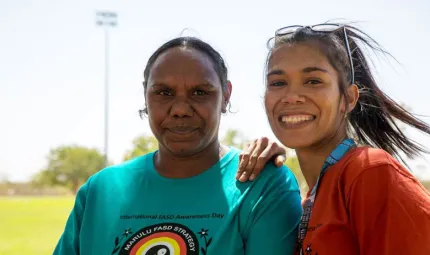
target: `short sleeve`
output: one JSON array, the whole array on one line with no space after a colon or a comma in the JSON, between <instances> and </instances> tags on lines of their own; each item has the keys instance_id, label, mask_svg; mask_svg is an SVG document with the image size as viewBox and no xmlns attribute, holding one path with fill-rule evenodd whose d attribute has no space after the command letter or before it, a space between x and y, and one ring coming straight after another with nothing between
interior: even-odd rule
<instances>
[{"instance_id":1,"label":"short sleeve","mask_svg":"<svg viewBox=\"0 0 430 255\"><path fill-rule=\"evenodd\" d=\"M346 201L352 224L353 229L358 241L361 255L369 255L378 254L382 255L395 254L403 254L426 255L430 254L430 197L428 192L419 184L418 180L396 165L389 164L386 164L364 170L356 179L352 185Z\"/></svg>"},{"instance_id":2,"label":"short sleeve","mask_svg":"<svg viewBox=\"0 0 430 255\"><path fill-rule=\"evenodd\" d=\"M294 249L297 238L297 234L298 226L302 211L300 192L296 179L290 170L286 168L281 168L273 176L265 188L259 200L255 205L252 211L252 217L253 219L246 242L246 250L245 254L250 255L258 255L265 254L280 255L293 254Z\"/></svg>"},{"instance_id":3,"label":"short sleeve","mask_svg":"<svg viewBox=\"0 0 430 255\"><path fill-rule=\"evenodd\" d=\"M76 197L74 206L69 216L64 230L55 248L53 255L76 255L80 254L80 234L83 214L85 210L86 200L89 181L79 189Z\"/></svg>"}]
</instances>

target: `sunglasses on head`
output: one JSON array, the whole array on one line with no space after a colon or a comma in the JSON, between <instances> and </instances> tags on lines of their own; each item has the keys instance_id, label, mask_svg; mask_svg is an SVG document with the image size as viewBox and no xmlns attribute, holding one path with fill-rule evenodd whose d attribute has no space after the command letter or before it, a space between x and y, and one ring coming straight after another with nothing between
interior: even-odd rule
<instances>
[{"instance_id":1,"label":"sunglasses on head","mask_svg":"<svg viewBox=\"0 0 430 255\"><path fill-rule=\"evenodd\" d=\"M268 45L272 42L278 37L286 36L294 33L299 29L304 28L308 28L315 32L329 33L340 30L341 28L343 31L344 39L350 64L351 74L351 84L355 84L355 79L353 62L346 28L344 25L336 24L324 23L326 24L320 24L309 26L295 25L284 27L279 29L275 31L275 36L269 40Z\"/></svg>"}]
</instances>

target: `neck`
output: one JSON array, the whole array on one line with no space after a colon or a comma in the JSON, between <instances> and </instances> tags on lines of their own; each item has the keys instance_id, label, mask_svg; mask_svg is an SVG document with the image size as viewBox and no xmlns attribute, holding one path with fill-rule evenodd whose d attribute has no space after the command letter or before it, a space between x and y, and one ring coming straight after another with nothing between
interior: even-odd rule
<instances>
[{"instance_id":1,"label":"neck","mask_svg":"<svg viewBox=\"0 0 430 255\"><path fill-rule=\"evenodd\" d=\"M314 187L317 181L324 163L327 158L334 149L346 138L346 134L342 135L337 135L333 137L329 140L325 140L311 147L296 149L296 153L298 158L301 170L310 190Z\"/></svg>"},{"instance_id":2,"label":"neck","mask_svg":"<svg viewBox=\"0 0 430 255\"><path fill-rule=\"evenodd\" d=\"M167 178L188 178L199 174L210 168L213 165L226 153L227 149L221 145L217 139L202 151L190 156L178 156L173 154L164 148L160 147L157 153L154 158L154 164L159 174Z\"/></svg>"}]
</instances>

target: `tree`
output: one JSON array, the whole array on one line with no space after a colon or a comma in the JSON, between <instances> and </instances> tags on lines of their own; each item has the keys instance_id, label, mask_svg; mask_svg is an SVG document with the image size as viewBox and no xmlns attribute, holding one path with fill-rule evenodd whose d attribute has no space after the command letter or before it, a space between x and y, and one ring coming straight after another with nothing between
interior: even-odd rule
<instances>
[{"instance_id":1,"label":"tree","mask_svg":"<svg viewBox=\"0 0 430 255\"><path fill-rule=\"evenodd\" d=\"M430 191L430 180L426 181L421 181L421 182L425 188L429 191Z\"/></svg>"},{"instance_id":2,"label":"tree","mask_svg":"<svg viewBox=\"0 0 430 255\"><path fill-rule=\"evenodd\" d=\"M148 136L143 135L136 137L133 141L133 148L125 153L123 160L126 161L134 158L148 153L154 151L158 149L158 142L155 137L151 136Z\"/></svg>"},{"instance_id":3,"label":"tree","mask_svg":"<svg viewBox=\"0 0 430 255\"><path fill-rule=\"evenodd\" d=\"M295 176L298 182L301 192L302 196L305 196L308 190L308 186L304 177L301 171L299 162L297 157L295 154L291 155L291 154L287 156L287 159L285 163L286 166L289 167Z\"/></svg>"},{"instance_id":4,"label":"tree","mask_svg":"<svg viewBox=\"0 0 430 255\"><path fill-rule=\"evenodd\" d=\"M89 177L103 168L104 168L104 155L102 154L96 149L73 145L74 146L62 146L52 149L47 157L48 161L47 167L36 175L33 179L33 184L37 185L60 186L66 187L75 194L81 185L86 182Z\"/></svg>"},{"instance_id":5,"label":"tree","mask_svg":"<svg viewBox=\"0 0 430 255\"><path fill-rule=\"evenodd\" d=\"M241 131L234 129L228 129L226 132L226 133L221 141L222 144L233 147L237 148L242 149L245 147L248 142L247 140Z\"/></svg>"}]
</instances>

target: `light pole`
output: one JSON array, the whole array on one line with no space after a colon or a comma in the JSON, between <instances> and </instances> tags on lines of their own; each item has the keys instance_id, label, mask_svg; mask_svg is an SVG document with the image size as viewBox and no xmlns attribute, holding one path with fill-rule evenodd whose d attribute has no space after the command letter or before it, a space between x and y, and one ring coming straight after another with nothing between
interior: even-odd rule
<instances>
[{"instance_id":1,"label":"light pole","mask_svg":"<svg viewBox=\"0 0 430 255\"><path fill-rule=\"evenodd\" d=\"M113 12L103 11L97 11L96 14L96 24L104 28L105 40L105 81L104 118L104 164L106 168L108 161L108 136L109 114L109 29L117 26L117 14Z\"/></svg>"}]
</instances>

